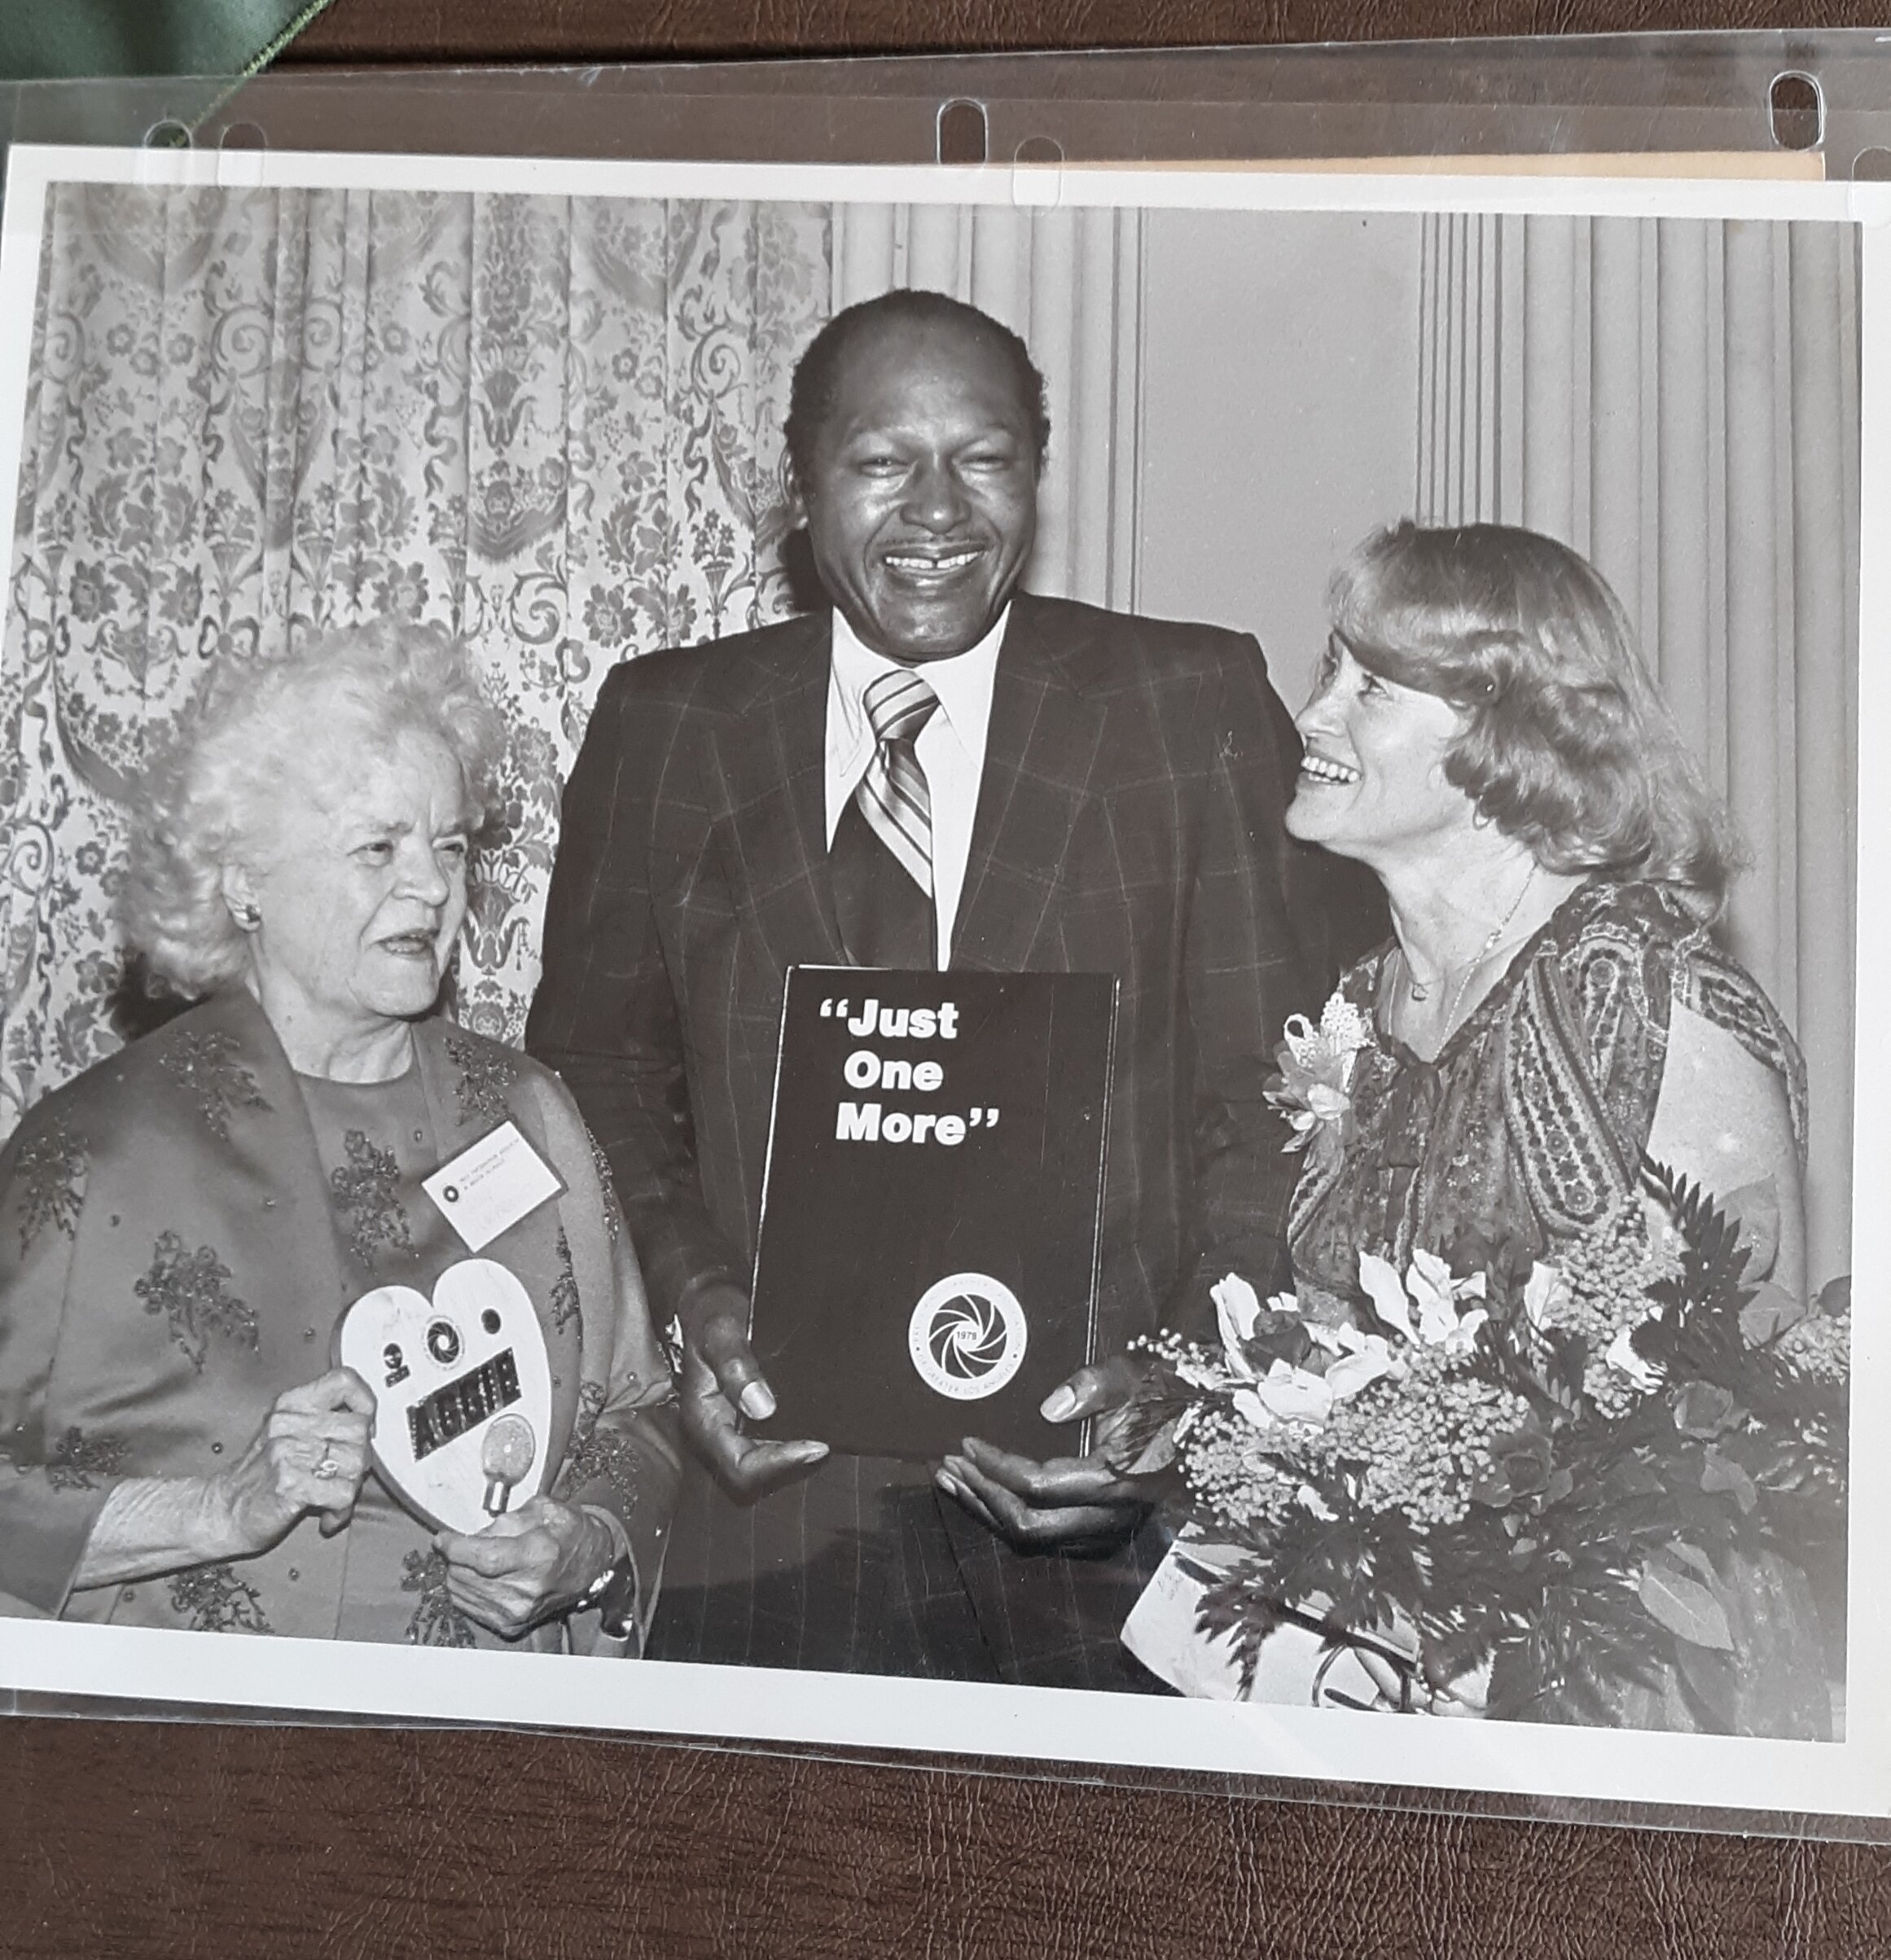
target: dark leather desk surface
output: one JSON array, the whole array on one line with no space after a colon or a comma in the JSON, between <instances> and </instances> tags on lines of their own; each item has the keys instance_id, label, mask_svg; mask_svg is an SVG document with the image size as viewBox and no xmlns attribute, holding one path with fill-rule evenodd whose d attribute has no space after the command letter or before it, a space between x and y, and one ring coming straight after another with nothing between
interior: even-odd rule
<instances>
[{"instance_id":1,"label":"dark leather desk surface","mask_svg":"<svg viewBox=\"0 0 1891 1960\"><path fill-rule=\"evenodd\" d=\"M1891 1849L1459 1818L766 1758L568 1738L24 1721L0 1723L0 1951L19 1955L577 1955L927 1956L927 1960L1095 1960L1226 1952L1337 1960L1379 1955L1766 1960L1891 1953ZM676 55L1202 44L1470 33L1867 25L1886 19L1882 6L1744 0L338 0L294 54L327 62L624 59Z\"/></svg>"}]
</instances>

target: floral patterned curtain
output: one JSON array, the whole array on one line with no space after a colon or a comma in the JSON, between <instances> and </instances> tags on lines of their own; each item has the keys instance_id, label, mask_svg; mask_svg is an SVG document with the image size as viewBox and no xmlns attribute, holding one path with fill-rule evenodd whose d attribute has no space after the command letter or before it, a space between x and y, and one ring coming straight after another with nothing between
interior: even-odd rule
<instances>
[{"instance_id":1,"label":"floral patterned curtain","mask_svg":"<svg viewBox=\"0 0 1891 1960\"><path fill-rule=\"evenodd\" d=\"M0 1134L34 1100L119 1044L122 956L111 913L129 789L217 653L265 656L300 633L393 613L441 625L469 641L512 728L505 804L494 846L483 852L457 985L460 1018L498 1038L517 1038L537 973L537 928L555 843L558 795L605 671L623 657L758 625L787 612L779 440L792 361L831 308L831 217L827 206L410 193L56 186L49 194L0 693Z\"/></svg>"}]
</instances>

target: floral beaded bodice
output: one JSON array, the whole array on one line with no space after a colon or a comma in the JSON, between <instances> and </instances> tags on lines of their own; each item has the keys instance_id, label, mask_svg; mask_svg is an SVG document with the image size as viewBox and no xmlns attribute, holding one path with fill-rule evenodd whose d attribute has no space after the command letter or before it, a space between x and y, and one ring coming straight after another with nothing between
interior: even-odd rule
<instances>
[{"instance_id":1,"label":"floral beaded bodice","mask_svg":"<svg viewBox=\"0 0 1891 1960\"><path fill-rule=\"evenodd\" d=\"M1367 957L1346 974L1340 989L1374 1024L1375 1038L1357 1055L1349 1085L1353 1133L1344 1150L1311 1158L1295 1192L1288 1234L1296 1275L1303 1283L1342 1297L1355 1292L1360 1252L1380 1252L1402 1269L1416 1247L1450 1256L1466 1239L1513 1240L1532 1259L1591 1227L1636 1182L1661 1090L1672 1008L1678 1003L1729 1033L1784 1081L1803 1148L1804 1068L1792 1037L1762 990L1665 886L1597 880L1580 887L1515 957L1503 979L1428 1062L1383 1031L1391 945Z\"/></svg>"}]
</instances>

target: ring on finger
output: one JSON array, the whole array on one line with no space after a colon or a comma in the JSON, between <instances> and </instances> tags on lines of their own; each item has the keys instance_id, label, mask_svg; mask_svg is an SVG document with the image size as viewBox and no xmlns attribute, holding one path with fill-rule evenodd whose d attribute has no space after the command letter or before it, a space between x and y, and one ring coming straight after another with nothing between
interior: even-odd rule
<instances>
[{"instance_id":1,"label":"ring on finger","mask_svg":"<svg viewBox=\"0 0 1891 1960\"><path fill-rule=\"evenodd\" d=\"M313 1475L318 1480L332 1480L340 1475L340 1466L333 1456L331 1447L325 1445L322 1456L314 1468Z\"/></svg>"}]
</instances>

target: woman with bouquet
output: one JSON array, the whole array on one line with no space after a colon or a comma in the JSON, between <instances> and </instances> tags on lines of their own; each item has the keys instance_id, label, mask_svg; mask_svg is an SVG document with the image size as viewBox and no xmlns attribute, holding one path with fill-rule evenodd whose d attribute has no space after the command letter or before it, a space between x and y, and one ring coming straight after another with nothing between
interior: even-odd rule
<instances>
[{"instance_id":1,"label":"woman with bouquet","mask_svg":"<svg viewBox=\"0 0 1891 1960\"><path fill-rule=\"evenodd\" d=\"M1805 1291L1803 1066L1792 1036L1759 986L1712 936L1736 862L1731 827L1639 660L1621 607L1590 564L1551 538L1499 525L1429 529L1406 523L1371 538L1333 581L1329 647L1299 726L1306 749L1287 824L1294 835L1370 866L1385 888L1394 936L1347 972L1318 1028L1290 1029L1279 1095L1306 1159L1290 1217L1296 1297L1222 1314L1235 1373L1212 1375L1220 1415L1182 1424L1183 1470L1209 1517L1242 1521L1258 1562L1210 1594L1204 1629L1266 1628L1270 1598L1418 1633L1422 1653L1402 1699L1540 1719L1811 1736L1832 1731L1819 1618L1805 1576L1765 1534L1773 1485L1812 1488L1779 1441L1810 1379L1775 1340ZM1751 1396L1724 1392L1674 1361L1683 1348ZM1739 1193L1751 1223L1742 1243L1713 1203Z\"/></svg>"},{"instance_id":2,"label":"woman with bouquet","mask_svg":"<svg viewBox=\"0 0 1891 1960\"><path fill-rule=\"evenodd\" d=\"M1296 1192L1290 1236L1297 1275L1314 1286L1352 1291L1362 1247L1383 1252L1402 1269L1418 1247L1441 1252L1467 1228L1495 1224L1540 1256L1586 1231L1636 1186L1644 1155L1719 1193L1770 1177L1779 1199L1779 1279L1802 1287L1803 1069L1793 1039L1757 984L1711 937L1737 862L1730 827L1639 661L1619 602L1587 562L1548 537L1495 524L1428 530L1407 524L1371 539L1340 571L1332 590L1332 631L1314 696L1297 719L1306 750L1287 825L1296 836L1367 864L1385 887L1395 936L1347 975L1342 992L1368 1016L1377 1037L1352 1074L1353 1147L1314 1156Z\"/></svg>"}]
</instances>

